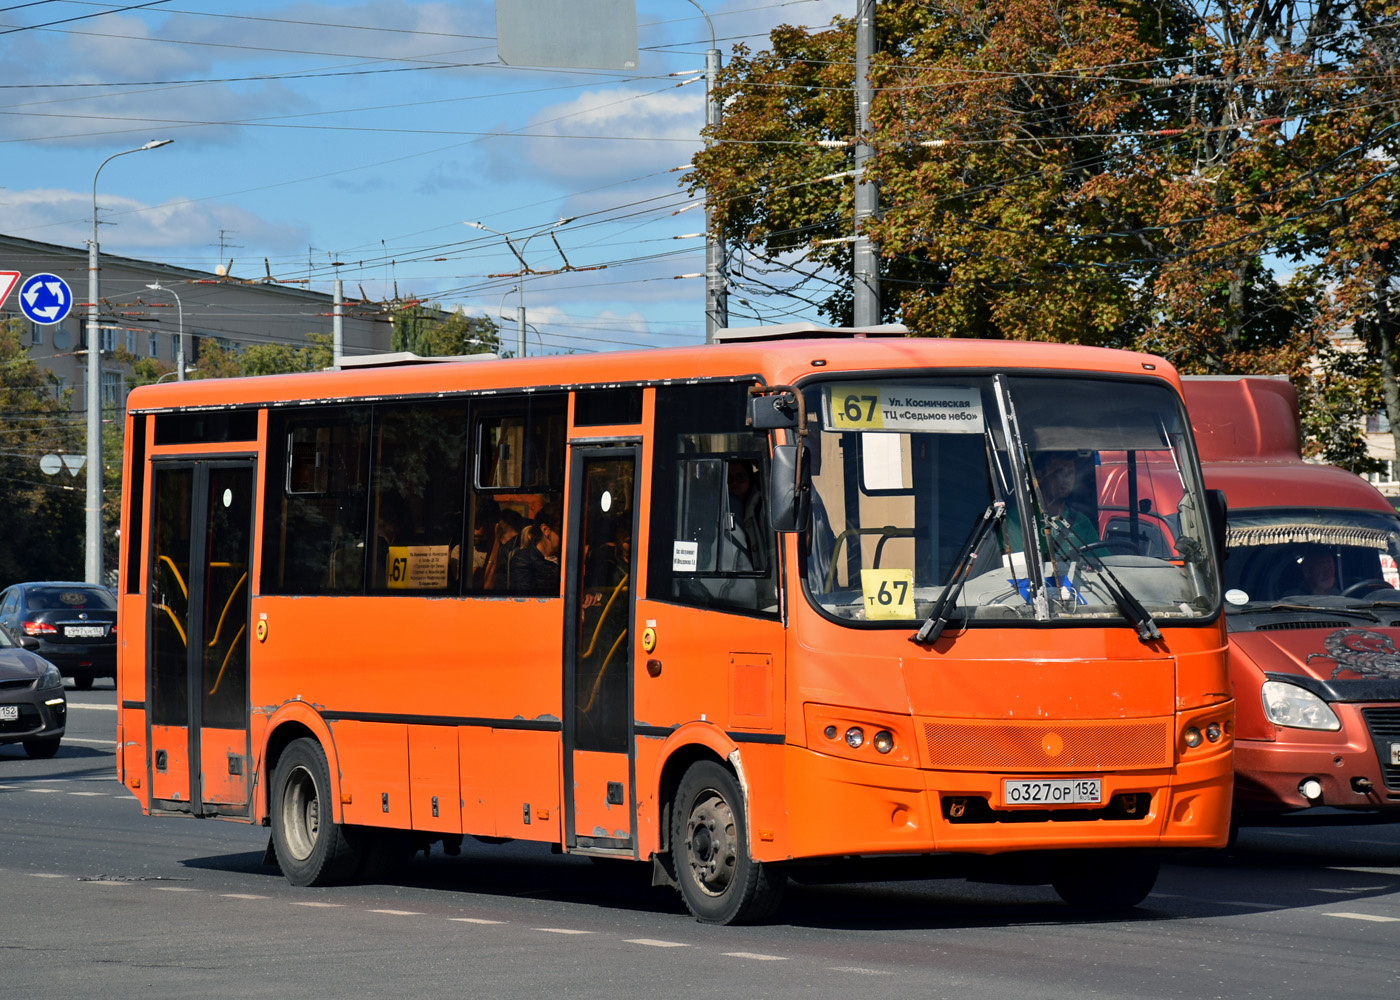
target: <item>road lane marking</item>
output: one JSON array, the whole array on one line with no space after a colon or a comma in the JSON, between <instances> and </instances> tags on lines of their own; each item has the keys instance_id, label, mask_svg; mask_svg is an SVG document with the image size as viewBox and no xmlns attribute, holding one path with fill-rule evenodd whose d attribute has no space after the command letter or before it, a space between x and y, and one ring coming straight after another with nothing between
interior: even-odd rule
<instances>
[{"instance_id":1,"label":"road lane marking","mask_svg":"<svg viewBox=\"0 0 1400 1000\"><path fill-rule=\"evenodd\" d=\"M75 703L70 701L67 706L69 710L88 710L111 711L115 712L118 707L114 704L110 705L102 704L83 704Z\"/></svg>"},{"instance_id":2,"label":"road lane marking","mask_svg":"<svg viewBox=\"0 0 1400 1000\"><path fill-rule=\"evenodd\" d=\"M290 905L295 905L308 907L327 908L335 908L343 906L343 904L313 901L292 901Z\"/></svg>"},{"instance_id":3,"label":"road lane marking","mask_svg":"<svg viewBox=\"0 0 1400 1000\"><path fill-rule=\"evenodd\" d=\"M110 795L109 793L84 791L74 791L66 793L73 796L90 797L106 797ZM113 797L121 797L119 796L110 796Z\"/></svg>"},{"instance_id":4,"label":"road lane marking","mask_svg":"<svg viewBox=\"0 0 1400 1000\"><path fill-rule=\"evenodd\" d=\"M30 792L42 794L54 794L59 793L62 789L41 787L30 787L25 789Z\"/></svg>"},{"instance_id":5,"label":"road lane marking","mask_svg":"<svg viewBox=\"0 0 1400 1000\"><path fill-rule=\"evenodd\" d=\"M886 970L878 970L860 967L830 967L828 971L865 975L890 975L894 973Z\"/></svg>"},{"instance_id":6,"label":"road lane marking","mask_svg":"<svg viewBox=\"0 0 1400 1000\"><path fill-rule=\"evenodd\" d=\"M1400 922L1400 918L1359 913L1351 912L1340 911L1324 913L1325 916L1366 921L1371 922Z\"/></svg>"},{"instance_id":7,"label":"road lane marking","mask_svg":"<svg viewBox=\"0 0 1400 1000\"><path fill-rule=\"evenodd\" d=\"M66 876L56 873L29 873L31 877L42 878L65 878Z\"/></svg>"},{"instance_id":8,"label":"road lane marking","mask_svg":"<svg viewBox=\"0 0 1400 1000\"><path fill-rule=\"evenodd\" d=\"M231 893L221 894L223 898L227 898L249 900L255 900L271 898L264 895Z\"/></svg>"},{"instance_id":9,"label":"road lane marking","mask_svg":"<svg viewBox=\"0 0 1400 1000\"><path fill-rule=\"evenodd\" d=\"M1217 900L1216 902L1220 905L1236 906L1253 909L1266 910L1274 910L1287 909L1287 906L1280 904L1272 904L1248 901Z\"/></svg>"},{"instance_id":10,"label":"road lane marking","mask_svg":"<svg viewBox=\"0 0 1400 1000\"><path fill-rule=\"evenodd\" d=\"M104 746L115 746L115 740L104 740L70 737L64 736L62 742Z\"/></svg>"},{"instance_id":11,"label":"road lane marking","mask_svg":"<svg viewBox=\"0 0 1400 1000\"><path fill-rule=\"evenodd\" d=\"M596 933L591 931L565 928L557 928L539 927L533 929L542 932L566 935L586 935Z\"/></svg>"},{"instance_id":12,"label":"road lane marking","mask_svg":"<svg viewBox=\"0 0 1400 1000\"><path fill-rule=\"evenodd\" d=\"M723 953L723 957L731 957L759 961L783 961L788 959L784 956L780 956L757 953L739 952L733 952L731 953Z\"/></svg>"},{"instance_id":13,"label":"road lane marking","mask_svg":"<svg viewBox=\"0 0 1400 1000\"><path fill-rule=\"evenodd\" d=\"M1387 886L1371 886L1367 887L1339 888L1333 888L1311 887L1313 891L1338 895L1351 895L1368 892L1372 892L1384 890L1390 888Z\"/></svg>"},{"instance_id":14,"label":"road lane marking","mask_svg":"<svg viewBox=\"0 0 1400 1000\"><path fill-rule=\"evenodd\" d=\"M461 922L482 925L497 925L504 924L504 921L486 919L480 918L461 917L448 919L453 922Z\"/></svg>"},{"instance_id":15,"label":"road lane marking","mask_svg":"<svg viewBox=\"0 0 1400 1000\"><path fill-rule=\"evenodd\" d=\"M171 886L157 886L153 887L158 891L179 892L198 892L202 890L193 887Z\"/></svg>"},{"instance_id":16,"label":"road lane marking","mask_svg":"<svg viewBox=\"0 0 1400 1000\"><path fill-rule=\"evenodd\" d=\"M654 939L640 938L642 939L625 939L625 943L628 943L652 947L666 948L681 947L689 947L689 945L684 943Z\"/></svg>"},{"instance_id":17,"label":"road lane marking","mask_svg":"<svg viewBox=\"0 0 1400 1000\"><path fill-rule=\"evenodd\" d=\"M392 909L371 909L367 912L389 915L404 916L411 916L422 915L421 911L408 911Z\"/></svg>"}]
</instances>

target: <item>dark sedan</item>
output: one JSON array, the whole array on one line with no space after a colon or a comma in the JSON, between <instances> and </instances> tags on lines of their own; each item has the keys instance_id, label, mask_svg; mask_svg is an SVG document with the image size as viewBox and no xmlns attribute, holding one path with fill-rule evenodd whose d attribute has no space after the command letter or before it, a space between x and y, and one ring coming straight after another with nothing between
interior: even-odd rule
<instances>
[{"instance_id":1,"label":"dark sedan","mask_svg":"<svg viewBox=\"0 0 1400 1000\"><path fill-rule=\"evenodd\" d=\"M57 754L66 724L66 699L63 688L63 678L56 667L26 648L21 648L0 630L0 744L20 742L30 758L48 758ZM23 644L30 645L35 640L25 639Z\"/></svg>"},{"instance_id":2,"label":"dark sedan","mask_svg":"<svg viewBox=\"0 0 1400 1000\"><path fill-rule=\"evenodd\" d=\"M26 637L38 640L37 653L60 669L63 676L73 678L76 688L89 689L96 677L115 678L116 650L116 600L110 589L92 584L60 581L15 584L0 593L0 626L17 645Z\"/></svg>"}]
</instances>

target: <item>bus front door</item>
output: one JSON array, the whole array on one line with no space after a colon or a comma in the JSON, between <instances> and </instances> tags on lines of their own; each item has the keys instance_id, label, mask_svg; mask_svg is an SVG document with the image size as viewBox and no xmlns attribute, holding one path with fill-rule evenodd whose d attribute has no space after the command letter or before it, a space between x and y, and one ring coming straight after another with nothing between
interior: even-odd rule
<instances>
[{"instance_id":1,"label":"bus front door","mask_svg":"<svg viewBox=\"0 0 1400 1000\"><path fill-rule=\"evenodd\" d=\"M148 619L147 686L149 702L150 786L154 809L204 815L248 815L249 714L247 677L254 464L248 460L155 462L152 498L152 563L148 568Z\"/></svg>"},{"instance_id":2,"label":"bus front door","mask_svg":"<svg viewBox=\"0 0 1400 1000\"><path fill-rule=\"evenodd\" d=\"M632 629L635 562L632 555L632 535L636 528L636 477L638 450L635 446L605 447L589 445L572 448L567 526L568 549L565 582L565 620L567 624L564 653L564 828L566 848L579 852L634 857L636 837L635 784L632 749Z\"/></svg>"}]
</instances>

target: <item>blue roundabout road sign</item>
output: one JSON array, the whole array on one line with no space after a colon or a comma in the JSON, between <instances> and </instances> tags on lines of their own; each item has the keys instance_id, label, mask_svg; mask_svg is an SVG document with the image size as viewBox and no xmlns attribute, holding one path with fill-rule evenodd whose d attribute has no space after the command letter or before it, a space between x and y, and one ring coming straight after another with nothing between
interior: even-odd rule
<instances>
[{"instance_id":1,"label":"blue roundabout road sign","mask_svg":"<svg viewBox=\"0 0 1400 1000\"><path fill-rule=\"evenodd\" d=\"M35 323L45 325L61 322L70 313L73 303L73 297L70 288L62 278L48 273L36 273L23 282L19 292L20 307L25 316Z\"/></svg>"}]
</instances>

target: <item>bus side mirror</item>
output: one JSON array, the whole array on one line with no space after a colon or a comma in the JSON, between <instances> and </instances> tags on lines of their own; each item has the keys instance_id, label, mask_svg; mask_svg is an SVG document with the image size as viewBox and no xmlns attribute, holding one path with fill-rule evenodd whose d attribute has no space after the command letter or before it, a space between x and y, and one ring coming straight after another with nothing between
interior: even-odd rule
<instances>
[{"instance_id":1,"label":"bus side mirror","mask_svg":"<svg viewBox=\"0 0 1400 1000\"><path fill-rule=\"evenodd\" d=\"M1224 492L1217 489L1207 489L1205 493L1206 497L1207 513L1216 550L1215 554L1219 563L1223 564L1224 559L1228 556L1225 541L1226 536L1227 504Z\"/></svg>"},{"instance_id":2,"label":"bus side mirror","mask_svg":"<svg viewBox=\"0 0 1400 1000\"><path fill-rule=\"evenodd\" d=\"M763 394L751 392L748 398L748 423L754 430L798 429L800 408L797 404L796 394L782 391L771 391ZM786 387L772 387L779 390Z\"/></svg>"},{"instance_id":3,"label":"bus side mirror","mask_svg":"<svg viewBox=\"0 0 1400 1000\"><path fill-rule=\"evenodd\" d=\"M768 502L771 527L777 532L798 532L807 529L811 512L811 495L808 450L798 444L784 444L774 446L770 469Z\"/></svg>"}]
</instances>

